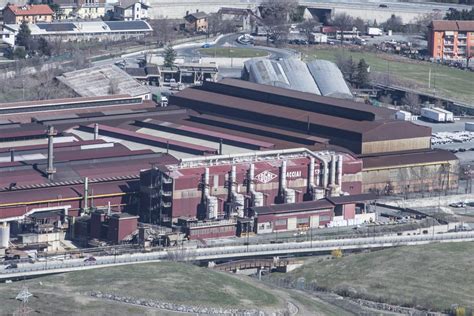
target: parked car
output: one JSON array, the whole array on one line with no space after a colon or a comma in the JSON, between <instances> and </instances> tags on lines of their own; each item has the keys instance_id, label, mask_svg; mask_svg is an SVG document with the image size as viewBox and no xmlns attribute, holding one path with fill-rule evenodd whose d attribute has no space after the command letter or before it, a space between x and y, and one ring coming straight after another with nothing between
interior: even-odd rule
<instances>
[{"instance_id":1,"label":"parked car","mask_svg":"<svg viewBox=\"0 0 474 316\"><path fill-rule=\"evenodd\" d=\"M83 261L86 262L96 262L96 261L95 257L91 256L87 258Z\"/></svg>"},{"instance_id":2,"label":"parked car","mask_svg":"<svg viewBox=\"0 0 474 316\"><path fill-rule=\"evenodd\" d=\"M12 264L7 264L9 265L5 266L5 269L14 269L18 268L18 265L15 263L10 263Z\"/></svg>"},{"instance_id":3,"label":"parked car","mask_svg":"<svg viewBox=\"0 0 474 316\"><path fill-rule=\"evenodd\" d=\"M205 48L210 48L211 46L211 44L207 43L204 44L200 47Z\"/></svg>"},{"instance_id":4,"label":"parked car","mask_svg":"<svg viewBox=\"0 0 474 316\"><path fill-rule=\"evenodd\" d=\"M452 203L448 205L455 208L461 208L466 207L466 204L463 202L458 202L456 203Z\"/></svg>"}]
</instances>

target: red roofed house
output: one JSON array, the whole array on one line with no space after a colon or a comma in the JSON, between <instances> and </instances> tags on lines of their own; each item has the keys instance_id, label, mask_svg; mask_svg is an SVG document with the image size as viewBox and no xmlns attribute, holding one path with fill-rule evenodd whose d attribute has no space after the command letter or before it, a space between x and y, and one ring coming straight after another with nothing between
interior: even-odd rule
<instances>
[{"instance_id":1,"label":"red roofed house","mask_svg":"<svg viewBox=\"0 0 474 316\"><path fill-rule=\"evenodd\" d=\"M29 23L46 22L52 22L54 13L52 9L47 5L27 5L19 6L11 4L7 5L3 12L3 18L5 24L19 24L25 21Z\"/></svg>"}]
</instances>

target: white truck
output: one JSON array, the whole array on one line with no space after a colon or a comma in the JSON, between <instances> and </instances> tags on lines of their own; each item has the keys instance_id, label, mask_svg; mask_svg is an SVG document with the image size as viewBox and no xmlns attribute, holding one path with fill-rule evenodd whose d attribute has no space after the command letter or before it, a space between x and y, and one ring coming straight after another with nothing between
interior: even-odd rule
<instances>
[{"instance_id":1,"label":"white truck","mask_svg":"<svg viewBox=\"0 0 474 316\"><path fill-rule=\"evenodd\" d=\"M375 36L381 36L383 35L383 31L379 28L375 27L368 27L367 30L367 35L372 36L372 37Z\"/></svg>"},{"instance_id":2,"label":"white truck","mask_svg":"<svg viewBox=\"0 0 474 316\"><path fill-rule=\"evenodd\" d=\"M328 42L328 38L327 35L320 33L311 33L310 39L310 43L313 44L325 44Z\"/></svg>"},{"instance_id":3,"label":"white truck","mask_svg":"<svg viewBox=\"0 0 474 316\"><path fill-rule=\"evenodd\" d=\"M434 107L430 108L426 107L421 109L421 116L426 119L430 121L439 123L442 122L453 122L454 120L453 113L449 111L440 108Z\"/></svg>"}]
</instances>

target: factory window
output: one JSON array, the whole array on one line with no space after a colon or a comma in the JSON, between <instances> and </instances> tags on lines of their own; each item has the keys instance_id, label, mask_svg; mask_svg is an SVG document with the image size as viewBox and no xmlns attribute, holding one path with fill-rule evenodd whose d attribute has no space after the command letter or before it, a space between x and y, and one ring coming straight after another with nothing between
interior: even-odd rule
<instances>
[{"instance_id":1,"label":"factory window","mask_svg":"<svg viewBox=\"0 0 474 316\"><path fill-rule=\"evenodd\" d=\"M275 226L286 226L287 224L287 220L285 219L279 219L281 220L276 220L275 222Z\"/></svg>"},{"instance_id":2,"label":"factory window","mask_svg":"<svg viewBox=\"0 0 474 316\"><path fill-rule=\"evenodd\" d=\"M322 222L325 222L330 221L330 216L328 215L320 215L319 219L321 223Z\"/></svg>"},{"instance_id":3,"label":"factory window","mask_svg":"<svg viewBox=\"0 0 474 316\"><path fill-rule=\"evenodd\" d=\"M309 218L305 217L307 218L298 218L297 220L297 224L308 224L309 222Z\"/></svg>"},{"instance_id":4,"label":"factory window","mask_svg":"<svg viewBox=\"0 0 474 316\"><path fill-rule=\"evenodd\" d=\"M333 215L338 216L342 216L343 210L343 205L336 205L334 212L335 214Z\"/></svg>"}]
</instances>

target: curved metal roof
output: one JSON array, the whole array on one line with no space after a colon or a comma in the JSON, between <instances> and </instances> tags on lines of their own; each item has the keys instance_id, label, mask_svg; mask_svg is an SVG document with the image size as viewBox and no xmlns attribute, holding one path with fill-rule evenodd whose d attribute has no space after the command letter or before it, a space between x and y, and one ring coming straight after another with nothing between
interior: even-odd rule
<instances>
[{"instance_id":1,"label":"curved metal roof","mask_svg":"<svg viewBox=\"0 0 474 316\"><path fill-rule=\"evenodd\" d=\"M306 64L312 76L316 82L323 96L335 97L340 98L352 98L352 94L346 82L345 81L341 72L335 63L329 61L323 60L314 60Z\"/></svg>"},{"instance_id":2,"label":"curved metal roof","mask_svg":"<svg viewBox=\"0 0 474 316\"><path fill-rule=\"evenodd\" d=\"M295 59L271 60L260 58L254 58L245 62L245 70L248 75L248 80L255 83L263 84L326 96L340 98L352 98L352 94L339 69L334 63L323 60L315 60L307 64L302 61Z\"/></svg>"},{"instance_id":3,"label":"curved metal roof","mask_svg":"<svg viewBox=\"0 0 474 316\"><path fill-rule=\"evenodd\" d=\"M245 68L249 76L251 82L269 85L306 92L313 93L320 95L320 92L317 86L307 68L304 62L294 59L285 59L280 61L264 59L251 59L245 62Z\"/></svg>"}]
</instances>

